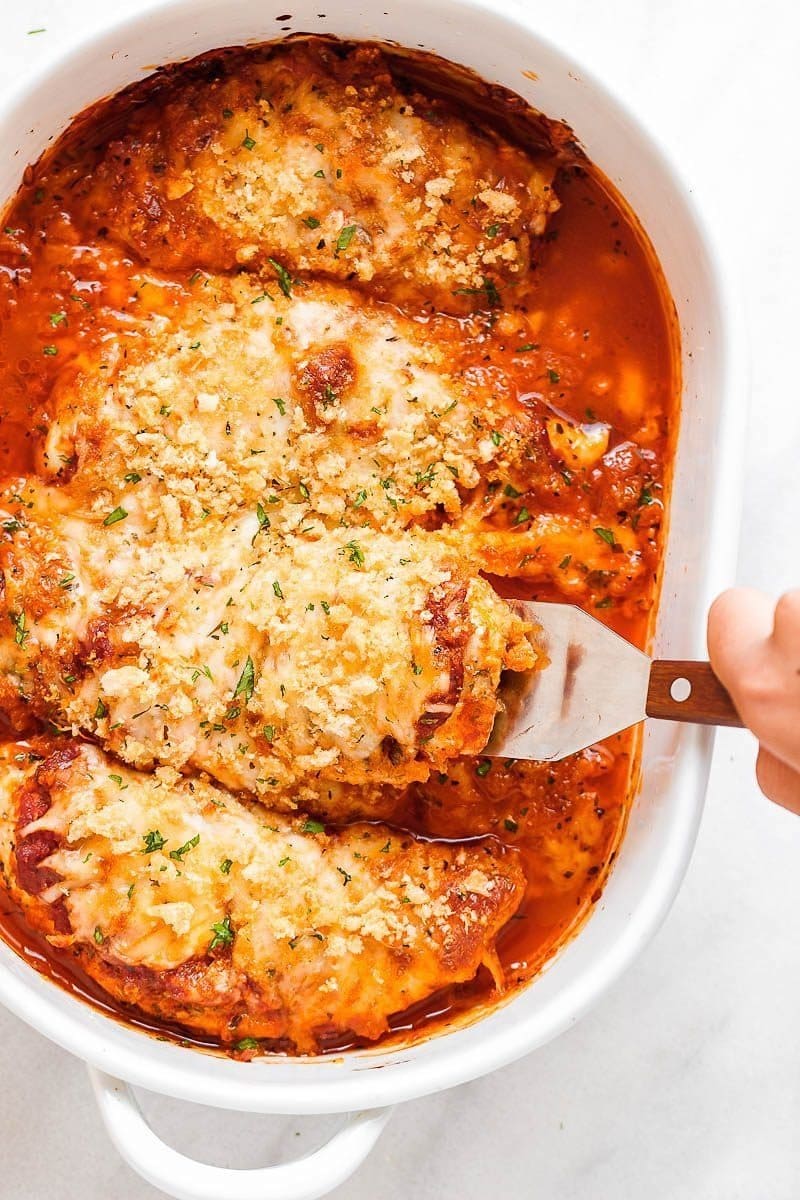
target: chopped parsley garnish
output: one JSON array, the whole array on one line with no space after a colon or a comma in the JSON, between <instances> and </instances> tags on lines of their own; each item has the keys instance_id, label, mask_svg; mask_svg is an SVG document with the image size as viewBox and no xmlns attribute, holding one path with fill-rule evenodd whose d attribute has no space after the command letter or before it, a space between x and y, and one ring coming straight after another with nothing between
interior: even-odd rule
<instances>
[{"instance_id":1,"label":"chopped parsley garnish","mask_svg":"<svg viewBox=\"0 0 800 1200\"><path fill-rule=\"evenodd\" d=\"M226 915L223 921L212 924L211 928L213 933L213 936L207 950L212 951L221 946L227 946L233 943L235 935L231 927L231 919L230 915Z\"/></svg>"},{"instance_id":2,"label":"chopped parsley garnish","mask_svg":"<svg viewBox=\"0 0 800 1200\"><path fill-rule=\"evenodd\" d=\"M504 488L504 495L510 498L518 498L522 493L510 484L506 484Z\"/></svg>"},{"instance_id":3,"label":"chopped parsley garnish","mask_svg":"<svg viewBox=\"0 0 800 1200\"><path fill-rule=\"evenodd\" d=\"M96 926L94 930L93 937L96 944L101 945L104 943L105 939L104 935L100 927Z\"/></svg>"},{"instance_id":4,"label":"chopped parsley garnish","mask_svg":"<svg viewBox=\"0 0 800 1200\"><path fill-rule=\"evenodd\" d=\"M486 232L487 237L494 238L498 235L500 228L499 224L495 223L487 227Z\"/></svg>"},{"instance_id":5,"label":"chopped parsley garnish","mask_svg":"<svg viewBox=\"0 0 800 1200\"><path fill-rule=\"evenodd\" d=\"M316 834L324 832L324 824L312 819L307 819L302 826L302 832Z\"/></svg>"},{"instance_id":6,"label":"chopped parsley garnish","mask_svg":"<svg viewBox=\"0 0 800 1200\"><path fill-rule=\"evenodd\" d=\"M307 216L309 217L303 218L303 222L309 229L313 230L319 228L321 223L317 217L312 215Z\"/></svg>"},{"instance_id":7,"label":"chopped parsley garnish","mask_svg":"<svg viewBox=\"0 0 800 1200\"><path fill-rule=\"evenodd\" d=\"M245 1037L234 1043L234 1050L238 1052L241 1051L254 1050L258 1049L259 1045L257 1039L250 1037Z\"/></svg>"},{"instance_id":8,"label":"chopped parsley garnish","mask_svg":"<svg viewBox=\"0 0 800 1200\"><path fill-rule=\"evenodd\" d=\"M324 152L324 145L321 143L315 143L315 149L320 153Z\"/></svg>"},{"instance_id":9,"label":"chopped parsley garnish","mask_svg":"<svg viewBox=\"0 0 800 1200\"><path fill-rule=\"evenodd\" d=\"M411 664L412 668L412 673L416 676L423 674L423 668L419 665L413 659Z\"/></svg>"},{"instance_id":10,"label":"chopped parsley garnish","mask_svg":"<svg viewBox=\"0 0 800 1200\"><path fill-rule=\"evenodd\" d=\"M487 759L483 759L475 768L475 774L483 779L491 770L492 766L491 760Z\"/></svg>"},{"instance_id":11,"label":"chopped parsley garnish","mask_svg":"<svg viewBox=\"0 0 800 1200\"><path fill-rule=\"evenodd\" d=\"M109 774L109 779L115 783L120 789L127 788L127 785L123 785L123 778L120 774Z\"/></svg>"},{"instance_id":12,"label":"chopped parsley garnish","mask_svg":"<svg viewBox=\"0 0 800 1200\"><path fill-rule=\"evenodd\" d=\"M232 110L228 108L222 109L222 115L224 119L231 119L234 115Z\"/></svg>"},{"instance_id":13,"label":"chopped parsley garnish","mask_svg":"<svg viewBox=\"0 0 800 1200\"><path fill-rule=\"evenodd\" d=\"M110 513L106 517L103 522L103 525L107 527L111 526L127 518L128 513L122 506L118 506Z\"/></svg>"},{"instance_id":14,"label":"chopped parsley garnish","mask_svg":"<svg viewBox=\"0 0 800 1200\"><path fill-rule=\"evenodd\" d=\"M315 178L320 178L324 179L325 177L324 170L320 169L313 173Z\"/></svg>"},{"instance_id":15,"label":"chopped parsley garnish","mask_svg":"<svg viewBox=\"0 0 800 1200\"><path fill-rule=\"evenodd\" d=\"M58 351L57 346L50 344L43 347L43 354L46 356L53 356L57 355Z\"/></svg>"},{"instance_id":16,"label":"chopped parsley garnish","mask_svg":"<svg viewBox=\"0 0 800 1200\"><path fill-rule=\"evenodd\" d=\"M254 544L256 538L260 532L270 527L270 520L262 503L259 501L256 507L256 513L258 524L258 528L252 540L251 545Z\"/></svg>"},{"instance_id":17,"label":"chopped parsley garnish","mask_svg":"<svg viewBox=\"0 0 800 1200\"><path fill-rule=\"evenodd\" d=\"M517 347L517 353L523 353L539 349L538 344L530 342L527 342Z\"/></svg>"},{"instance_id":18,"label":"chopped parsley garnish","mask_svg":"<svg viewBox=\"0 0 800 1200\"><path fill-rule=\"evenodd\" d=\"M263 726L263 734L268 743L272 744L275 737L275 730L274 725L268 724Z\"/></svg>"},{"instance_id":19,"label":"chopped parsley garnish","mask_svg":"<svg viewBox=\"0 0 800 1200\"><path fill-rule=\"evenodd\" d=\"M352 876L344 869L340 867L336 867L337 871L343 876L343 886L347 886L352 880Z\"/></svg>"},{"instance_id":20,"label":"chopped parsley garnish","mask_svg":"<svg viewBox=\"0 0 800 1200\"><path fill-rule=\"evenodd\" d=\"M616 539L613 531L603 527L594 527L593 532L602 540L612 548L616 545Z\"/></svg>"},{"instance_id":21,"label":"chopped parsley garnish","mask_svg":"<svg viewBox=\"0 0 800 1200\"><path fill-rule=\"evenodd\" d=\"M347 225L342 228L338 236L335 248L335 255L347 249L352 239L358 228L358 225Z\"/></svg>"},{"instance_id":22,"label":"chopped parsley garnish","mask_svg":"<svg viewBox=\"0 0 800 1200\"><path fill-rule=\"evenodd\" d=\"M562 570L566 569L570 565L572 558L572 554L567 554L561 561L558 565L558 568Z\"/></svg>"},{"instance_id":23,"label":"chopped parsley garnish","mask_svg":"<svg viewBox=\"0 0 800 1200\"><path fill-rule=\"evenodd\" d=\"M492 430L490 436L492 441L495 446L499 446L503 439L502 435L496 430Z\"/></svg>"},{"instance_id":24,"label":"chopped parsley garnish","mask_svg":"<svg viewBox=\"0 0 800 1200\"><path fill-rule=\"evenodd\" d=\"M292 294L292 280L290 275L286 269L278 262L272 258L268 258L268 262L273 268L276 274L281 292L289 299Z\"/></svg>"},{"instance_id":25,"label":"chopped parsley garnish","mask_svg":"<svg viewBox=\"0 0 800 1200\"><path fill-rule=\"evenodd\" d=\"M49 315L49 323L54 329L67 320L65 312L56 312Z\"/></svg>"},{"instance_id":26,"label":"chopped parsley garnish","mask_svg":"<svg viewBox=\"0 0 800 1200\"><path fill-rule=\"evenodd\" d=\"M108 714L108 709L102 699L98 699L94 715L94 719L104 719Z\"/></svg>"},{"instance_id":27,"label":"chopped parsley garnish","mask_svg":"<svg viewBox=\"0 0 800 1200\"><path fill-rule=\"evenodd\" d=\"M363 567L365 562L365 557L363 552L357 541L353 540L346 544L345 549L349 551L348 560L356 565L359 569Z\"/></svg>"},{"instance_id":28,"label":"chopped parsley garnish","mask_svg":"<svg viewBox=\"0 0 800 1200\"><path fill-rule=\"evenodd\" d=\"M158 830L152 830L142 836L145 843L142 853L149 854L162 849L168 839L164 839Z\"/></svg>"},{"instance_id":29,"label":"chopped parsley garnish","mask_svg":"<svg viewBox=\"0 0 800 1200\"><path fill-rule=\"evenodd\" d=\"M230 873L231 868L233 864L231 859L225 857L220 863L219 868L220 872L226 875Z\"/></svg>"},{"instance_id":30,"label":"chopped parsley garnish","mask_svg":"<svg viewBox=\"0 0 800 1200\"><path fill-rule=\"evenodd\" d=\"M69 589L75 578L74 573L68 573L59 581L58 586L63 589Z\"/></svg>"},{"instance_id":31,"label":"chopped parsley garnish","mask_svg":"<svg viewBox=\"0 0 800 1200\"><path fill-rule=\"evenodd\" d=\"M558 384L560 381L560 374L555 370L551 368L548 368L547 373L548 378L551 384Z\"/></svg>"},{"instance_id":32,"label":"chopped parsley garnish","mask_svg":"<svg viewBox=\"0 0 800 1200\"><path fill-rule=\"evenodd\" d=\"M613 599L611 596L607 596L602 599L597 601L595 605L595 609L603 609L610 608L613 604Z\"/></svg>"},{"instance_id":33,"label":"chopped parsley garnish","mask_svg":"<svg viewBox=\"0 0 800 1200\"><path fill-rule=\"evenodd\" d=\"M363 505L367 498L367 494L366 490L362 489L356 495L353 502L353 507L358 508Z\"/></svg>"},{"instance_id":34,"label":"chopped parsley garnish","mask_svg":"<svg viewBox=\"0 0 800 1200\"><path fill-rule=\"evenodd\" d=\"M288 864L291 860L290 856L287 855L280 859L278 863L278 867L283 867Z\"/></svg>"},{"instance_id":35,"label":"chopped parsley garnish","mask_svg":"<svg viewBox=\"0 0 800 1200\"><path fill-rule=\"evenodd\" d=\"M531 520L531 515L527 507L523 506L516 515L514 521L514 525L518 525Z\"/></svg>"},{"instance_id":36,"label":"chopped parsley garnish","mask_svg":"<svg viewBox=\"0 0 800 1200\"><path fill-rule=\"evenodd\" d=\"M19 647L24 647L29 636L29 632L26 627L26 621L25 612L17 614L11 613L9 615L15 630L14 641Z\"/></svg>"},{"instance_id":37,"label":"chopped parsley garnish","mask_svg":"<svg viewBox=\"0 0 800 1200\"><path fill-rule=\"evenodd\" d=\"M137 472L133 471L127 473L124 477L124 481L128 483L135 484L141 481L142 476Z\"/></svg>"},{"instance_id":38,"label":"chopped parsley garnish","mask_svg":"<svg viewBox=\"0 0 800 1200\"><path fill-rule=\"evenodd\" d=\"M648 485L642 488L637 503L638 508L650 505L656 501L652 491L651 486Z\"/></svg>"},{"instance_id":39,"label":"chopped parsley garnish","mask_svg":"<svg viewBox=\"0 0 800 1200\"><path fill-rule=\"evenodd\" d=\"M255 140L251 137L248 130L246 130L246 135L242 142L242 146L249 151L251 151L255 148L256 144Z\"/></svg>"},{"instance_id":40,"label":"chopped parsley garnish","mask_svg":"<svg viewBox=\"0 0 800 1200\"><path fill-rule=\"evenodd\" d=\"M519 827L517 821L512 818L504 818L504 826L507 831L512 832L517 832Z\"/></svg>"},{"instance_id":41,"label":"chopped parsley garnish","mask_svg":"<svg viewBox=\"0 0 800 1200\"><path fill-rule=\"evenodd\" d=\"M200 840L200 834L196 834L181 846L177 849L169 852L169 858L182 862L184 856L197 846Z\"/></svg>"},{"instance_id":42,"label":"chopped parsley garnish","mask_svg":"<svg viewBox=\"0 0 800 1200\"><path fill-rule=\"evenodd\" d=\"M470 295L474 296L485 295L486 301L490 308L501 307L501 297L494 281L485 276L482 285L476 288L459 288L454 290L453 295Z\"/></svg>"},{"instance_id":43,"label":"chopped parsley garnish","mask_svg":"<svg viewBox=\"0 0 800 1200\"><path fill-rule=\"evenodd\" d=\"M234 700L242 694L245 698L245 702L249 701L253 694L255 681L254 676L254 667L252 659L249 654L233 695Z\"/></svg>"}]
</instances>

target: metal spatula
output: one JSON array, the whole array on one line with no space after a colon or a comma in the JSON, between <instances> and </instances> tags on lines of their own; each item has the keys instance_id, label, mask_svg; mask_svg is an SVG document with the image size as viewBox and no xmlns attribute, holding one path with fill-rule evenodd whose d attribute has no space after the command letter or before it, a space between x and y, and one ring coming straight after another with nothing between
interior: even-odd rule
<instances>
[{"instance_id":1,"label":"metal spatula","mask_svg":"<svg viewBox=\"0 0 800 1200\"><path fill-rule=\"evenodd\" d=\"M504 707L498 715L485 755L523 759L559 760L649 717L691 723L742 727L741 721L731 699L707 662L655 661L592 616L572 605L512 600L509 605L525 619L540 627L535 639L549 660L544 668L524 674L507 674L500 688Z\"/></svg>"}]
</instances>

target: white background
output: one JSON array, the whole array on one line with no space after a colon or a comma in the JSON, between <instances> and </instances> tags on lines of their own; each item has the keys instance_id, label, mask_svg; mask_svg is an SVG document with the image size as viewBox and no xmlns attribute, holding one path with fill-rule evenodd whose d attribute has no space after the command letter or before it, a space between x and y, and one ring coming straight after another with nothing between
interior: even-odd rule
<instances>
[{"instance_id":1,"label":"white background","mask_svg":"<svg viewBox=\"0 0 800 1200\"><path fill-rule=\"evenodd\" d=\"M425 1200L500 1196L507 1200L795 1200L800 1193L800 821L760 799L752 777L753 745L746 734L724 732L718 741L706 816L687 882L664 928L634 968L580 1025L534 1055L484 1080L401 1108L364 1169L335 1194L340 1200ZM537 5L539 27L603 77L681 157L687 179L718 226L748 305L753 364L751 430L744 498L740 581L776 592L800 581L800 234L800 25L794 0L603 0L553 0ZM0 1012L1 1200L155 1200L158 1194L121 1163L102 1130L83 1066L6 1013ZM305 1153L337 1125L337 1119L255 1118L143 1096L157 1129L183 1151L225 1166L256 1166ZM144 9L147 0L1 0L0 87L110 13Z\"/></svg>"}]
</instances>

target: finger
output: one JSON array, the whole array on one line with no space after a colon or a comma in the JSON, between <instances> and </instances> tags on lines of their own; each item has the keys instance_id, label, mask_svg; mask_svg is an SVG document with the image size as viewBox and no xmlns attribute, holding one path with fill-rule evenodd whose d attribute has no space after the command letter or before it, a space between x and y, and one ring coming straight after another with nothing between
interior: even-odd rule
<instances>
[{"instance_id":1,"label":"finger","mask_svg":"<svg viewBox=\"0 0 800 1200\"><path fill-rule=\"evenodd\" d=\"M800 815L800 774L790 766L761 746L756 765L756 774L759 786L764 794L775 803Z\"/></svg>"},{"instance_id":2,"label":"finger","mask_svg":"<svg viewBox=\"0 0 800 1200\"><path fill-rule=\"evenodd\" d=\"M780 597L775 608L774 619L774 638L779 647L788 651L792 651L800 657L800 589L794 589L787 592ZM800 661L798 661L798 668L800 668Z\"/></svg>"},{"instance_id":3,"label":"finger","mask_svg":"<svg viewBox=\"0 0 800 1200\"><path fill-rule=\"evenodd\" d=\"M754 660L772 634L774 618L774 601L756 589L729 589L716 599L709 612L707 637L710 661L717 676L730 692L735 702L740 699L740 684Z\"/></svg>"}]
</instances>

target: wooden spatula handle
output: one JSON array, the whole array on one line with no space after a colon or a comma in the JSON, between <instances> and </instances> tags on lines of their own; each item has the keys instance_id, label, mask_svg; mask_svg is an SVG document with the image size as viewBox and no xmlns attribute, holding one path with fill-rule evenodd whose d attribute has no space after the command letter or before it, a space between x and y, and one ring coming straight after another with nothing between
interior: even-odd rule
<instances>
[{"instance_id":1,"label":"wooden spatula handle","mask_svg":"<svg viewBox=\"0 0 800 1200\"><path fill-rule=\"evenodd\" d=\"M646 710L647 716L674 721L721 726L744 727L742 722L727 691L716 676L708 662L655 660L651 667ZM687 683L690 689L684 700L674 699L673 688L677 695L685 695Z\"/></svg>"}]
</instances>

